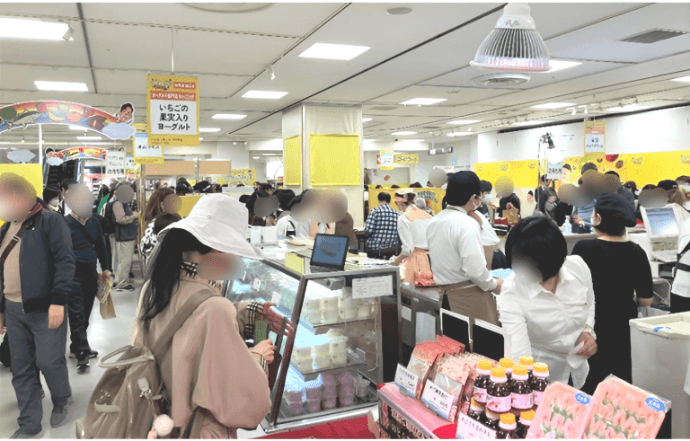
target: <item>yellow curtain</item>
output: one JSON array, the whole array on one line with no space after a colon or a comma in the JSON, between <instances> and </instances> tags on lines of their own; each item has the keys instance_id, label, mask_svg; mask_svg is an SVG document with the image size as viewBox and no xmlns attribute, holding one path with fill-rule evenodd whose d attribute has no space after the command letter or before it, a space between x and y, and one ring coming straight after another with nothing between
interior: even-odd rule
<instances>
[{"instance_id":1,"label":"yellow curtain","mask_svg":"<svg viewBox=\"0 0 690 441\"><path fill-rule=\"evenodd\" d=\"M359 135L353 134L331 134L327 135L315 134L310 134L310 183L312 187L325 186L359 186L361 182L360 149Z\"/></svg>"},{"instance_id":2,"label":"yellow curtain","mask_svg":"<svg viewBox=\"0 0 690 441\"><path fill-rule=\"evenodd\" d=\"M302 186L302 157L301 153L302 149L302 142L300 134L283 140L284 146L283 157L284 163L284 185Z\"/></svg>"}]
</instances>

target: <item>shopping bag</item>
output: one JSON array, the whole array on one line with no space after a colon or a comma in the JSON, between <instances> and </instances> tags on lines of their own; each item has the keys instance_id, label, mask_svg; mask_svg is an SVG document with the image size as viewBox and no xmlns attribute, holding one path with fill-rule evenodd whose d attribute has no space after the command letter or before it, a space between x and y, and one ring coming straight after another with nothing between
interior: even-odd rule
<instances>
[{"instance_id":1,"label":"shopping bag","mask_svg":"<svg viewBox=\"0 0 690 441\"><path fill-rule=\"evenodd\" d=\"M100 311L102 319L111 319L116 317L114 304L111 293L112 289L112 281L108 278L104 278L101 274L98 281L98 289L96 295L100 303Z\"/></svg>"}]
</instances>

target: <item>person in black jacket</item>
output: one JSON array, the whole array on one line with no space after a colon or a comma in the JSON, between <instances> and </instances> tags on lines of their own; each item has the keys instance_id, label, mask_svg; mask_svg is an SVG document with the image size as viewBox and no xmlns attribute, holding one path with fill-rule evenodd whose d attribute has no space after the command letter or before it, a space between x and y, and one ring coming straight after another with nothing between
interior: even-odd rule
<instances>
[{"instance_id":1,"label":"person in black jacket","mask_svg":"<svg viewBox=\"0 0 690 441\"><path fill-rule=\"evenodd\" d=\"M41 433L43 412L40 395L42 390L36 379L36 366L42 371L50 389L53 409L50 419L51 427L58 427L66 422L71 394L68 372L64 353L66 344L67 326L65 319L65 307L71 291L75 268L75 260L68 226L59 214L45 211L36 197L36 191L26 179L17 175L3 174L0 178L0 218L6 222L0 229L0 256L25 226L23 234L12 248L0 270L0 322L4 322L8 333L12 338L10 348L12 363L13 386L17 397L20 414L18 420L19 428L10 438L27 438Z\"/></svg>"}]
</instances>

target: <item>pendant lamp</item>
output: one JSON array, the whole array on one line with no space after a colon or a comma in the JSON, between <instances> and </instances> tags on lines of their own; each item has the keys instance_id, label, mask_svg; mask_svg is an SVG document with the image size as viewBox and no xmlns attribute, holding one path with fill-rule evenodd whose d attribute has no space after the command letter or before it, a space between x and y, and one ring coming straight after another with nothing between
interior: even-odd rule
<instances>
[{"instance_id":1,"label":"pendant lamp","mask_svg":"<svg viewBox=\"0 0 690 441\"><path fill-rule=\"evenodd\" d=\"M521 72L544 72L549 70L549 54L545 43L540 35L536 30L535 24L530 14L530 7L525 3L510 3L504 9L503 14L497 22L495 28L482 43L477 52L474 61L469 63L473 66L491 70Z\"/></svg>"}]
</instances>

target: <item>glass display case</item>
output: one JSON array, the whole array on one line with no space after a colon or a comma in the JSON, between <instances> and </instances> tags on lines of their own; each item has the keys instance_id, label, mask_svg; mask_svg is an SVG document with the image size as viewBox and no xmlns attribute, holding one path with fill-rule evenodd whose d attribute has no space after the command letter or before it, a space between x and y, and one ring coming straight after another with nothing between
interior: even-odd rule
<instances>
[{"instance_id":1,"label":"glass display case","mask_svg":"<svg viewBox=\"0 0 690 441\"><path fill-rule=\"evenodd\" d=\"M266 433L297 429L363 415L377 403L377 384L392 380L401 351L401 325L398 312L399 280L398 267L347 265L344 271L310 268L308 258L287 251L264 261L245 260L245 271L241 279L225 282L224 294L231 302L255 301L274 302L278 310L295 324L295 333L285 339L279 349L282 356L277 378L271 392L272 410L261 426ZM277 335L271 331L268 337L275 342Z\"/></svg>"}]
</instances>

